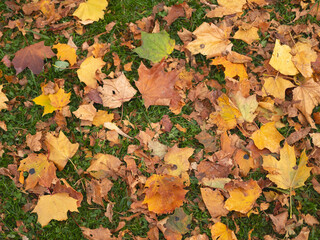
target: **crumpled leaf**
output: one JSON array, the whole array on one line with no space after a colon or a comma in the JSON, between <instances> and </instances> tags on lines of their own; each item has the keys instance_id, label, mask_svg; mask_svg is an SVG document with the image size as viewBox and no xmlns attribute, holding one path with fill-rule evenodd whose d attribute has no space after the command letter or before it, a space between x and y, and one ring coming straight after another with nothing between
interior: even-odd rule
<instances>
[{"instance_id":1,"label":"crumpled leaf","mask_svg":"<svg viewBox=\"0 0 320 240\"><path fill-rule=\"evenodd\" d=\"M232 211L232 210L240 212L245 214L251 210L257 199L260 195L262 191L257 182L251 179L247 182L236 182L234 187L233 185L229 186L228 183L225 187L225 189L229 191L230 196L226 201L224 206L227 210Z\"/></svg>"},{"instance_id":2,"label":"crumpled leaf","mask_svg":"<svg viewBox=\"0 0 320 240\"><path fill-rule=\"evenodd\" d=\"M271 155L263 156L263 168L269 172L267 176L271 181L277 184L277 187L284 189L292 189L302 187L307 179L310 175L311 167L307 167L306 165L308 161L308 157L306 156L305 149L301 154L299 164L297 164L294 147L290 147L286 142L284 146L280 151L280 160L278 160Z\"/></svg>"},{"instance_id":3,"label":"crumpled leaf","mask_svg":"<svg viewBox=\"0 0 320 240\"><path fill-rule=\"evenodd\" d=\"M118 78L112 79L108 79L103 81L104 84L103 87L98 87L97 90L98 90L100 94L99 94L103 102L103 106L111 108L117 108L121 106L124 102L130 101L132 97L136 94L137 91L133 88L124 74L122 73Z\"/></svg>"},{"instance_id":4,"label":"crumpled leaf","mask_svg":"<svg viewBox=\"0 0 320 240\"><path fill-rule=\"evenodd\" d=\"M23 172L28 172L28 176L26 180L25 181L25 188L26 190L34 188L37 184L48 188L56 177L56 169L53 163L48 161L48 158L43 154L38 154L32 153L26 158L21 161L19 166L18 171L21 171L20 180L20 182L24 183Z\"/></svg>"},{"instance_id":5,"label":"crumpled leaf","mask_svg":"<svg viewBox=\"0 0 320 240\"><path fill-rule=\"evenodd\" d=\"M239 30L235 33L233 38L242 40L247 43L251 45L254 41L258 41L259 40L259 36L258 31L259 29L255 27L251 27L247 29L248 28L240 27L239 26ZM232 2L234 1L229 1Z\"/></svg>"},{"instance_id":6,"label":"crumpled leaf","mask_svg":"<svg viewBox=\"0 0 320 240\"><path fill-rule=\"evenodd\" d=\"M271 95L282 100L286 99L285 98L285 92L287 88L291 88L296 86L290 82L290 81L278 76L276 77L270 77L264 78L264 84L262 89L263 93L267 95Z\"/></svg>"},{"instance_id":7,"label":"crumpled leaf","mask_svg":"<svg viewBox=\"0 0 320 240\"><path fill-rule=\"evenodd\" d=\"M94 156L90 166L87 170L90 174L91 175L97 179L101 179L106 177L113 176L119 171L121 165L121 161L116 157L109 154L105 154L99 153Z\"/></svg>"},{"instance_id":8,"label":"crumpled leaf","mask_svg":"<svg viewBox=\"0 0 320 240\"><path fill-rule=\"evenodd\" d=\"M314 107L316 107L320 102L320 86L318 82L315 82L311 79L309 79L293 90L293 100L299 102L293 105L299 110L303 113L303 114L311 126L312 128L316 128L315 124L312 118L311 117Z\"/></svg>"},{"instance_id":9,"label":"crumpled leaf","mask_svg":"<svg viewBox=\"0 0 320 240\"><path fill-rule=\"evenodd\" d=\"M138 70L139 76L139 80L135 82L135 83L143 98L145 107L147 108L151 105L165 105L169 106L173 105L177 105L180 100L180 97L177 91L174 87L175 83L179 78L179 73L176 69L169 72L164 72L164 67L165 63L161 62L155 65L149 70L142 62Z\"/></svg>"},{"instance_id":10,"label":"crumpled leaf","mask_svg":"<svg viewBox=\"0 0 320 240\"><path fill-rule=\"evenodd\" d=\"M253 140L257 148L261 150L265 148L269 149L272 152L278 152L280 148L280 143L284 138L278 131L275 126L275 122L269 122L264 125L258 130L253 133L251 137Z\"/></svg>"},{"instance_id":11,"label":"crumpled leaf","mask_svg":"<svg viewBox=\"0 0 320 240\"><path fill-rule=\"evenodd\" d=\"M57 49L58 50L57 57L59 59L62 61L67 60L70 64L72 67L77 61L77 59L76 50L72 47L67 44L63 44L57 43L59 44L53 45L53 49Z\"/></svg>"},{"instance_id":12,"label":"crumpled leaf","mask_svg":"<svg viewBox=\"0 0 320 240\"><path fill-rule=\"evenodd\" d=\"M106 122L102 125L105 127L109 129L110 130L114 130L120 135L126 137L130 139L132 139L132 137L131 137L125 133L118 127L117 127L115 123L110 122Z\"/></svg>"},{"instance_id":13,"label":"crumpled leaf","mask_svg":"<svg viewBox=\"0 0 320 240\"><path fill-rule=\"evenodd\" d=\"M225 77L236 78L234 77L238 76L240 81L243 80L248 79L248 76L244 64L240 63L233 63L229 61L228 61L226 57L217 57L213 59L212 58L211 65L223 65L225 69L224 71L225 75Z\"/></svg>"},{"instance_id":14,"label":"crumpled leaf","mask_svg":"<svg viewBox=\"0 0 320 240\"><path fill-rule=\"evenodd\" d=\"M311 62L315 62L317 58L317 54L312 48L311 43L307 42L308 41L304 42L298 41L300 42L296 43L292 49L291 53L293 56L292 60L294 64L296 67L305 78L309 78L313 75L313 71L311 67Z\"/></svg>"},{"instance_id":15,"label":"crumpled leaf","mask_svg":"<svg viewBox=\"0 0 320 240\"><path fill-rule=\"evenodd\" d=\"M48 195L44 195L39 197L39 200L36 206L33 210L32 212L34 212L38 214L38 221L41 225L43 227L47 225L52 219L60 221L67 220L68 216L67 215L68 211L74 212L78 212L77 205L77 200L71 197L70 197L68 193L55 193L57 194Z\"/></svg>"},{"instance_id":16,"label":"crumpled leaf","mask_svg":"<svg viewBox=\"0 0 320 240\"><path fill-rule=\"evenodd\" d=\"M155 174L148 178L145 184L145 197L143 203L147 204L149 210L157 214L164 214L173 212L176 208L182 206L185 196L188 191L184 189L183 180L177 177L169 175L159 175Z\"/></svg>"},{"instance_id":17,"label":"crumpled leaf","mask_svg":"<svg viewBox=\"0 0 320 240\"><path fill-rule=\"evenodd\" d=\"M16 71L16 74L18 74L24 70L27 66L34 74L39 74L43 70L44 64L44 59L47 58L51 58L56 55L55 54L51 49L50 47L44 45L44 41L42 41L26 47L17 51L13 60L12 59L12 63Z\"/></svg>"},{"instance_id":18,"label":"crumpled leaf","mask_svg":"<svg viewBox=\"0 0 320 240\"><path fill-rule=\"evenodd\" d=\"M91 20L94 21L98 21L98 20L103 18L104 16L104 11L108 5L108 4L107 0L87 0L86 2L80 3L79 7L76 10L73 14L73 16L76 16L83 21Z\"/></svg>"},{"instance_id":19,"label":"crumpled leaf","mask_svg":"<svg viewBox=\"0 0 320 240\"><path fill-rule=\"evenodd\" d=\"M3 85L0 85L0 112L2 109L6 109L8 108L6 103L4 102L8 101L8 99L4 93L2 91Z\"/></svg>"},{"instance_id":20,"label":"crumpled leaf","mask_svg":"<svg viewBox=\"0 0 320 240\"><path fill-rule=\"evenodd\" d=\"M228 38L230 34L215 25L204 22L192 33L198 38L187 45L187 49L194 55L200 53L207 56L209 58L217 56L221 56L223 52L228 52L228 50L231 50L232 45Z\"/></svg>"},{"instance_id":21,"label":"crumpled leaf","mask_svg":"<svg viewBox=\"0 0 320 240\"><path fill-rule=\"evenodd\" d=\"M281 45L280 41L281 40L277 39L275 45L272 56L269 63L272 67L281 73L285 75L295 75L299 73L298 69L297 69L292 61L291 48L287 45Z\"/></svg>"},{"instance_id":22,"label":"crumpled leaf","mask_svg":"<svg viewBox=\"0 0 320 240\"><path fill-rule=\"evenodd\" d=\"M80 69L77 70L77 74L81 82L83 82L88 86L94 89L96 89L98 85L97 82L96 78L96 74L97 70L101 71L101 69L105 64L105 62L101 59L103 58L95 58L92 56L90 56L83 61L80 66Z\"/></svg>"},{"instance_id":23,"label":"crumpled leaf","mask_svg":"<svg viewBox=\"0 0 320 240\"><path fill-rule=\"evenodd\" d=\"M109 229L101 226L99 228L93 229L88 228L84 227L81 227L82 232L84 236L85 237L90 240L116 240L117 238L110 237L112 236L112 235Z\"/></svg>"},{"instance_id":24,"label":"crumpled leaf","mask_svg":"<svg viewBox=\"0 0 320 240\"><path fill-rule=\"evenodd\" d=\"M97 111L93 104L82 104L84 105L80 105L78 109L72 113L76 116L76 117L82 120L91 121L91 122L93 121Z\"/></svg>"},{"instance_id":25,"label":"crumpled leaf","mask_svg":"<svg viewBox=\"0 0 320 240\"><path fill-rule=\"evenodd\" d=\"M211 230L212 240L237 240L236 236L232 230L228 229L226 225L220 222L216 222L211 228Z\"/></svg>"},{"instance_id":26,"label":"crumpled leaf","mask_svg":"<svg viewBox=\"0 0 320 240\"><path fill-rule=\"evenodd\" d=\"M64 134L61 130L58 138L54 137L51 133L47 133L45 140L45 143L48 149L49 155L48 154L48 159L55 163L55 164L58 168L60 171L64 168L68 161L68 159L72 158L77 151L79 146L79 144L78 143L72 144Z\"/></svg>"},{"instance_id":27,"label":"crumpled leaf","mask_svg":"<svg viewBox=\"0 0 320 240\"><path fill-rule=\"evenodd\" d=\"M175 40L171 39L170 38L169 34L164 30L160 31L162 32L156 33L151 33L141 32L141 36L142 44L140 47L134 49L133 51L137 53L141 58L144 58L156 63L160 62L164 57L166 58L167 56L171 54L174 49L175 45Z\"/></svg>"}]
</instances>

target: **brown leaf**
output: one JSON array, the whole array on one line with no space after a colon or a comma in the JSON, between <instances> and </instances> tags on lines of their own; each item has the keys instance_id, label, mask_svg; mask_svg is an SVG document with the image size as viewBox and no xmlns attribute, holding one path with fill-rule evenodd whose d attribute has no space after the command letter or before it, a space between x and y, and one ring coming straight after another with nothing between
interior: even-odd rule
<instances>
[{"instance_id":1,"label":"brown leaf","mask_svg":"<svg viewBox=\"0 0 320 240\"><path fill-rule=\"evenodd\" d=\"M26 141L27 145L30 149L32 151L39 151L43 148L42 147L40 140L42 137L42 133L37 131L35 135L28 134L26 137Z\"/></svg>"},{"instance_id":2,"label":"brown leaf","mask_svg":"<svg viewBox=\"0 0 320 240\"><path fill-rule=\"evenodd\" d=\"M179 71L175 70L168 72L164 72L165 62L161 62L148 69L142 62L138 70L139 76L139 80L135 82L138 89L142 95L144 102L145 107L147 108L151 105L158 105L177 106L180 100L180 97L177 91L174 87L175 83L179 78Z\"/></svg>"},{"instance_id":3,"label":"brown leaf","mask_svg":"<svg viewBox=\"0 0 320 240\"><path fill-rule=\"evenodd\" d=\"M216 218L221 216L225 216L227 215L229 211L228 210L224 208L224 198L222 194L221 194L219 190L213 190L209 188L201 188L201 195L204 202L210 214L213 218Z\"/></svg>"},{"instance_id":4,"label":"brown leaf","mask_svg":"<svg viewBox=\"0 0 320 240\"><path fill-rule=\"evenodd\" d=\"M307 128L302 129L298 131L294 132L291 134L290 135L286 140L289 145L292 145L302 139L306 137L310 131L311 129L311 127L307 127Z\"/></svg>"},{"instance_id":5,"label":"brown leaf","mask_svg":"<svg viewBox=\"0 0 320 240\"><path fill-rule=\"evenodd\" d=\"M170 26L176 19L180 17L184 17L185 16L185 12L183 7L182 4L180 4L172 6L170 10L169 11L168 15L163 18L166 22L167 20L167 25Z\"/></svg>"},{"instance_id":6,"label":"brown leaf","mask_svg":"<svg viewBox=\"0 0 320 240\"><path fill-rule=\"evenodd\" d=\"M96 229L92 229L84 227L81 227L82 232L85 238L89 239L90 240L114 240L118 239L116 238L111 237L111 233L109 229L107 228L103 228L101 225L100 227Z\"/></svg>"},{"instance_id":7,"label":"brown leaf","mask_svg":"<svg viewBox=\"0 0 320 240\"><path fill-rule=\"evenodd\" d=\"M281 213L275 216L271 214L269 214L269 216L273 222L275 231L280 234L284 234L285 232L285 228L287 221L288 215L288 211Z\"/></svg>"},{"instance_id":8,"label":"brown leaf","mask_svg":"<svg viewBox=\"0 0 320 240\"><path fill-rule=\"evenodd\" d=\"M24 70L27 66L34 74L38 74L42 71L44 64L44 58L51 58L56 55L53 52L50 47L44 45L44 41L41 41L41 42L31 45L17 51L14 58L12 62L13 65L16 70L16 74L18 74Z\"/></svg>"}]
</instances>

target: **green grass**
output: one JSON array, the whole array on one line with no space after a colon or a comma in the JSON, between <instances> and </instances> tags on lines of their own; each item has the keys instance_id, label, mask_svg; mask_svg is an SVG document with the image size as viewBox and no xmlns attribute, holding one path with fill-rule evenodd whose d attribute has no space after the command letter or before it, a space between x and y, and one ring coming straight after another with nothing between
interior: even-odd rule
<instances>
[{"instance_id":1,"label":"green grass","mask_svg":"<svg viewBox=\"0 0 320 240\"><path fill-rule=\"evenodd\" d=\"M69 162L63 171L57 173L58 178L65 178L75 189L83 194L84 198L78 213L69 213L69 219L61 222L54 220L42 228L37 221L37 214L23 211L23 207L28 203L36 202L37 198L36 194L27 194L16 187L12 180L7 177L0 175L0 225L2 229L0 239L20 239L19 233L31 239L84 239L79 225L93 229L101 226L113 229L117 227L122 217L127 217L134 214L128 211L132 203L127 188L127 183L120 178L116 180L108 196L109 200L115 204L113 209L114 213L112 223L104 216L106 204L102 206L95 204L89 205L86 201L86 194L81 183L90 178L84 174L79 174ZM0 162L0 167L6 167L10 164L16 163L22 158L16 154L26 147L26 134L36 134L38 122L51 122L53 114L42 116L43 107L34 104L27 108L24 104L42 94L40 84L60 78L65 79L64 90L71 93L70 111L75 111L82 101L81 97L77 96L72 88L76 85L86 86L77 79L76 69L57 72L52 65L57 58L53 58L41 74L35 75L28 69L17 75L18 79L27 78L29 83L23 87L18 84L8 83L3 76L0 83L4 85L4 91L9 100L17 99L11 111L6 110L0 111L0 121L5 121L7 125L7 131L0 129L0 140L5 146ZM126 47L120 46L121 38L126 32L127 24L151 15L153 7L163 1L159 0L120 0L110 2L104 19L84 27L85 33L81 36L72 32L73 40L78 47L77 54L79 58L84 58L87 53L81 50L81 45L86 42L90 45L94 43L94 37L98 34L105 32L105 26L115 20L116 25L110 33L103 34L98 38L101 42L112 43L110 52L105 55L103 60L108 63L113 63L113 52L118 54L123 65L133 61L132 72L124 72L132 84L138 77L137 70L142 60L149 67L149 62L142 59ZM151 106L145 109L141 95L137 94L131 101L124 103L123 107L111 111L130 121L134 126L128 134L134 138L140 131L151 127L151 123L159 122L164 115L169 115L174 127L171 132L161 134L158 141L170 147L177 143L181 147L192 147L198 152L204 147L194 137L201 132L200 126L194 121L184 119L183 114L189 115L193 110L193 103L189 102L183 108L181 113L177 115L170 112L167 106ZM93 154L100 153L106 153L122 158L127 154L127 149L130 144L140 145L138 140L131 141L121 137L121 145L110 147L107 141L97 140L94 145L90 147L90 140L83 131L79 131L80 120L73 118L69 118L66 134L74 142L79 143L81 150L71 159L77 169L86 170L90 165L90 157L85 156L84 149L89 149ZM248 239L248 234L250 230L254 229L251 236L262 240L264 235L276 235L267 214L272 214L272 206L266 211L258 215L253 214L248 217L239 217L233 212L229 213L227 217L222 217L222 222L235 231L237 226L241 229L237 233L238 239ZM41 31L40 40L34 40L32 32L27 32L24 37L20 32L11 40L11 36L17 32L17 28L13 29L0 28L4 35L1 39L3 43L0 48L0 59L7 55L12 59L17 51L24 47L43 40L48 47L58 43L66 43L67 39L63 35L50 32L47 27ZM199 184L197 179L191 174L191 184L183 208L187 214L192 214L193 218L191 229L199 228L201 233L205 233L211 238L209 227L211 223L209 211L203 209ZM305 186L297 190L294 199L294 214L310 214L319 218L319 194L315 192L309 179ZM176 33L184 28L193 31L205 21L209 22L213 20L205 17L206 11L210 8L202 6L197 0L191 0L187 3L195 10L191 19L179 18L168 29L170 36L179 44L183 43ZM276 1L275 5L270 5L264 8L270 9L271 19L278 17L281 24L294 25L295 14L287 9L298 7L287 1ZM147 237L149 225L143 214L126 222L124 229L128 229L134 236ZM216 79L221 85L225 84L223 71L215 66L210 66L206 57L199 54L195 57L197 62L210 68L210 74L204 79ZM248 45L242 41L233 39L233 50L244 55L249 55ZM246 179L265 179L266 173L259 169L250 173ZM312 226L309 239L315 240L320 238L320 229ZM313 17L308 15L296 21L298 23L320 23ZM15 75L15 69L6 67L0 62L0 68L4 75ZM165 28L165 21L160 20L167 14L164 10L155 15L161 24L161 29ZM279 131L285 136L289 136L294 130L287 125ZM143 175L150 176L145 170L144 160L136 159ZM13 13L4 2L0 2L0 10L4 13ZM255 66L262 65L262 56L252 55ZM172 58L185 59L184 54L176 50L171 54ZM23 17L22 12L11 15L10 20L14 20ZM259 41L262 45L267 44L270 36L266 35ZM166 7L184 1L166 0ZM92 134L97 132L102 128L94 127L87 127ZM179 131L175 126L177 123L186 128L186 132ZM102 71L107 74L116 69L113 65L110 69ZM51 132L58 126L54 123L48 127ZM3 14L0 14L1 23L8 21ZM71 21L72 17L66 17L58 22ZM237 129L232 132L244 137ZM127 233L123 239L133 239ZM260 196L258 202L265 201L264 197ZM191 237L191 231L183 237ZM106 109L101 106L95 106L99 109ZM141 41L134 41L135 46ZM164 236L160 232L161 240ZM167 215L158 217L162 219ZM189 64L185 67L191 68ZM21 220L23 225L19 226ZM202 72L198 67L197 71Z\"/></svg>"}]
</instances>

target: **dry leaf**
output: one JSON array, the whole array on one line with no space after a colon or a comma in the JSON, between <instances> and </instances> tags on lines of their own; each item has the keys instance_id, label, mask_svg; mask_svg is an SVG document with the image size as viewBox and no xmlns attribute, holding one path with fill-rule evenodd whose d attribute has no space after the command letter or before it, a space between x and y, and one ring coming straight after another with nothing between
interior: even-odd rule
<instances>
[{"instance_id":1,"label":"dry leaf","mask_svg":"<svg viewBox=\"0 0 320 240\"><path fill-rule=\"evenodd\" d=\"M265 95L271 95L282 100L286 99L285 98L285 92L287 88L291 88L296 86L289 81L278 76L276 77L270 77L264 78L264 84L262 90Z\"/></svg>"},{"instance_id":2,"label":"dry leaf","mask_svg":"<svg viewBox=\"0 0 320 240\"><path fill-rule=\"evenodd\" d=\"M216 218L221 216L225 216L227 215L229 211L228 210L224 208L224 198L222 194L221 194L219 190L213 190L209 188L200 188L202 198L212 218Z\"/></svg>"},{"instance_id":3,"label":"dry leaf","mask_svg":"<svg viewBox=\"0 0 320 240\"><path fill-rule=\"evenodd\" d=\"M70 64L72 67L77 61L77 59L76 50L72 47L67 44L63 44L57 43L59 44L53 45L53 49L58 49L57 58L62 61L67 60Z\"/></svg>"},{"instance_id":4,"label":"dry leaf","mask_svg":"<svg viewBox=\"0 0 320 240\"><path fill-rule=\"evenodd\" d=\"M212 240L237 240L236 236L232 230L228 229L226 225L220 222L216 222L211 228L211 230Z\"/></svg>"}]
</instances>

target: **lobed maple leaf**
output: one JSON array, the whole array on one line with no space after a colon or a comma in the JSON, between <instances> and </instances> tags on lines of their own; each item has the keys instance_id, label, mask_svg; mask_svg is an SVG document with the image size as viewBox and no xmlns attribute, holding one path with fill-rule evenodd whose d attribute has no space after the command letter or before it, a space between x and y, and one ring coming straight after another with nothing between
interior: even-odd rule
<instances>
[{"instance_id":1,"label":"lobed maple leaf","mask_svg":"<svg viewBox=\"0 0 320 240\"><path fill-rule=\"evenodd\" d=\"M52 219L60 221L67 220L68 217L67 214L68 211L74 212L78 212L77 205L77 199L70 197L68 193L56 193L56 194L40 196L39 200L32 212L34 212L38 214L38 221L41 225L43 227L47 225Z\"/></svg>"},{"instance_id":2,"label":"lobed maple leaf","mask_svg":"<svg viewBox=\"0 0 320 240\"><path fill-rule=\"evenodd\" d=\"M148 178L145 184L145 197L143 203L147 203L149 211L151 211L157 214L163 214L173 212L176 208L182 206L185 196L188 191L183 189L184 187L182 179L178 177L173 176L169 175L159 175L155 174Z\"/></svg>"},{"instance_id":3,"label":"lobed maple leaf","mask_svg":"<svg viewBox=\"0 0 320 240\"><path fill-rule=\"evenodd\" d=\"M307 167L306 165L308 161L308 157L306 156L305 149L302 153L300 157L299 164L297 164L296 160L294 147L289 146L286 141L283 148L280 151L280 159L279 161L271 155L263 156L263 165L262 163L263 168L269 172L267 176L271 181L277 184L277 187L284 189L292 189L302 187L307 179L310 175L311 167Z\"/></svg>"},{"instance_id":4,"label":"lobed maple leaf","mask_svg":"<svg viewBox=\"0 0 320 240\"><path fill-rule=\"evenodd\" d=\"M165 58L170 54L171 54L174 49L175 45L175 40L171 39L170 40L169 34L165 31L164 30L158 33L151 33L141 32L141 36L142 44L141 46L133 50L135 52L142 58L144 58L150 60L155 63L160 62L165 56Z\"/></svg>"},{"instance_id":5,"label":"lobed maple leaf","mask_svg":"<svg viewBox=\"0 0 320 240\"><path fill-rule=\"evenodd\" d=\"M87 0L86 2L80 3L79 7L76 10L73 14L73 16L76 16L83 21L91 20L94 21L98 21L98 20L103 18L104 14L104 11L108 5L108 4L107 0Z\"/></svg>"},{"instance_id":6,"label":"lobed maple leaf","mask_svg":"<svg viewBox=\"0 0 320 240\"><path fill-rule=\"evenodd\" d=\"M240 81L243 80L248 79L248 76L244 64L240 63L233 63L229 61L228 61L226 57L215 57L217 58L213 59L212 58L211 65L223 65L225 69L224 71L225 75L225 77L236 78L234 77L238 76Z\"/></svg>"},{"instance_id":7,"label":"lobed maple leaf","mask_svg":"<svg viewBox=\"0 0 320 240\"><path fill-rule=\"evenodd\" d=\"M176 82L179 78L179 71L175 70L168 72L164 72L164 67L165 63L163 61L153 66L150 70L142 62L138 70L139 76L139 80L135 83L143 98L145 107L147 108L151 105L164 105L171 106L177 105L180 100L180 97L177 91L174 87Z\"/></svg>"},{"instance_id":8,"label":"lobed maple leaf","mask_svg":"<svg viewBox=\"0 0 320 240\"><path fill-rule=\"evenodd\" d=\"M270 77L264 78L264 84L262 89L263 93L267 95L271 95L282 100L286 99L285 98L285 92L287 88L291 88L295 86L295 85L290 82L290 81L278 76L276 77Z\"/></svg>"},{"instance_id":9,"label":"lobed maple leaf","mask_svg":"<svg viewBox=\"0 0 320 240\"><path fill-rule=\"evenodd\" d=\"M27 66L34 74L39 74L43 70L44 62L44 58L51 58L56 55L55 54L51 49L50 47L44 45L44 41L42 41L26 47L17 51L13 60L12 61L13 66L16 70L16 74L18 74L24 70Z\"/></svg>"}]
</instances>

